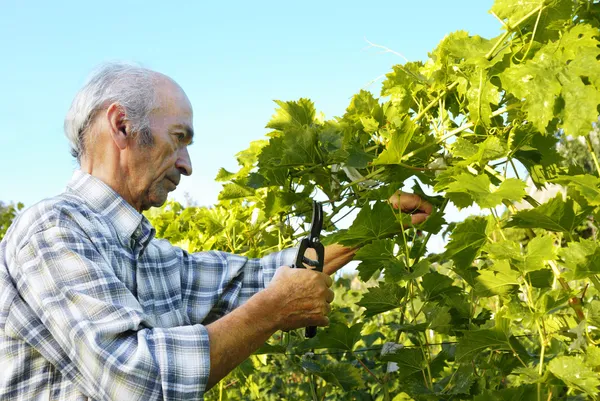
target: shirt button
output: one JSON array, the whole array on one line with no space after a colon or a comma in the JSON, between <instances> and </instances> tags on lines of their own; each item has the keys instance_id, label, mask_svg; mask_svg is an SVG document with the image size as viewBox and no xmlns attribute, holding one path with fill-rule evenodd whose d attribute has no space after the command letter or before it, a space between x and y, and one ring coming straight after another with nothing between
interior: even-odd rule
<instances>
[{"instance_id":1,"label":"shirt button","mask_svg":"<svg viewBox=\"0 0 600 401\"><path fill-rule=\"evenodd\" d=\"M142 234L142 232L141 228L137 228L134 233L133 237L136 239L140 237Z\"/></svg>"}]
</instances>

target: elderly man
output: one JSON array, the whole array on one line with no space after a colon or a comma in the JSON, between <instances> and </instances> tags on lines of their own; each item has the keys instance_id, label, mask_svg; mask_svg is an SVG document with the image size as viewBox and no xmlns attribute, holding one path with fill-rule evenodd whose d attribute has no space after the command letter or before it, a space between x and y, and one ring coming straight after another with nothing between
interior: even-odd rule
<instances>
[{"instance_id":1,"label":"elderly man","mask_svg":"<svg viewBox=\"0 0 600 401\"><path fill-rule=\"evenodd\" d=\"M182 89L173 80L159 73L129 65L111 64L98 71L76 96L65 120L65 132L81 167L74 174L64 193L32 206L17 219L0 245L0 400L151 400L202 399L204 392L245 359L277 330L289 330L311 325L326 326L332 298L330 275L352 258L354 250L335 245L325 248L325 274L305 269L278 268L292 263L295 250L287 250L254 260L220 252L187 253L163 240L154 239L154 230L141 211L164 203L169 192L175 190L181 176L193 173L188 150L193 137L191 104ZM420 213L413 216L414 222L425 220L432 207L413 196L400 197L400 207L410 210L420 207Z\"/></svg>"}]
</instances>

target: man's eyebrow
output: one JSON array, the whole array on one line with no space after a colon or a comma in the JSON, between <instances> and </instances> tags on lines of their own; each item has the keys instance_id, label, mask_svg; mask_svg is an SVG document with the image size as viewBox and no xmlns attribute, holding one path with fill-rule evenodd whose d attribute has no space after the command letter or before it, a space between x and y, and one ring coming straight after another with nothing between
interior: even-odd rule
<instances>
[{"instance_id":1,"label":"man's eyebrow","mask_svg":"<svg viewBox=\"0 0 600 401\"><path fill-rule=\"evenodd\" d=\"M188 141L191 142L193 141L194 133L193 129L189 126L184 124L175 124L170 127L170 131L173 131L180 130L184 132Z\"/></svg>"}]
</instances>

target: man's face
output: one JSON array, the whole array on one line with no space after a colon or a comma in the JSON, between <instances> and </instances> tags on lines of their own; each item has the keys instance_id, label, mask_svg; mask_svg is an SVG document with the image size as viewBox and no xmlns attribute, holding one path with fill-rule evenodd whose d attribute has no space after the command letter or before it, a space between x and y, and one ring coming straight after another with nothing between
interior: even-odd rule
<instances>
[{"instance_id":1,"label":"man's face","mask_svg":"<svg viewBox=\"0 0 600 401\"><path fill-rule=\"evenodd\" d=\"M135 205L141 210L146 210L153 206L161 206L167 199L168 193L174 190L179 183L181 175L191 175L192 167L187 147L191 143L193 135L192 120L192 107L185 93L177 86L169 81L157 85L157 102L156 106L149 116L151 133L154 143L150 145L140 145L136 139L133 144L129 166L129 186Z\"/></svg>"}]
</instances>

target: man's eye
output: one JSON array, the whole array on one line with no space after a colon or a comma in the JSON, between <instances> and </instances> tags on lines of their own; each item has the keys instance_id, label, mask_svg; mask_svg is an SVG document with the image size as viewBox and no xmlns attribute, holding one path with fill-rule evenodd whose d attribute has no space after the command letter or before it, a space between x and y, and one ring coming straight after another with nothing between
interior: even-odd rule
<instances>
[{"instance_id":1,"label":"man's eye","mask_svg":"<svg viewBox=\"0 0 600 401\"><path fill-rule=\"evenodd\" d=\"M183 133L176 133L175 135L178 140L179 141L181 142L185 140L186 135Z\"/></svg>"}]
</instances>

